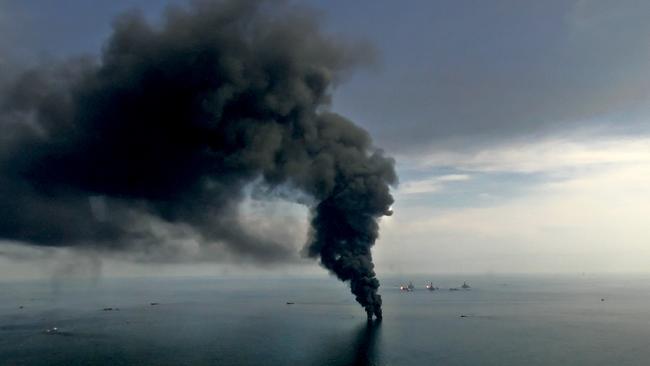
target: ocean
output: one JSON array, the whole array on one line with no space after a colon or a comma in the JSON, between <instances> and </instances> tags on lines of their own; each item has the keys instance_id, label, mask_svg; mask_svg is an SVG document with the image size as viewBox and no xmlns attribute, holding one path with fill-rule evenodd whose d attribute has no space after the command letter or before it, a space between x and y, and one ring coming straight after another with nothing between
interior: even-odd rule
<instances>
[{"instance_id":1,"label":"ocean","mask_svg":"<svg viewBox=\"0 0 650 366\"><path fill-rule=\"evenodd\" d=\"M363 309L357 304L345 285L332 278L176 278L98 279L94 281L42 281L0 282L0 365L501 365L650 365L650 276L578 274L574 276L562 275L490 275L478 276L456 275L411 276L381 278L385 318L380 322L367 322ZM401 292L397 286L410 280L415 286L415 292ZM471 290L449 291L448 287L459 287L464 280L472 286ZM430 279L440 290L430 292L423 287Z\"/></svg>"}]
</instances>

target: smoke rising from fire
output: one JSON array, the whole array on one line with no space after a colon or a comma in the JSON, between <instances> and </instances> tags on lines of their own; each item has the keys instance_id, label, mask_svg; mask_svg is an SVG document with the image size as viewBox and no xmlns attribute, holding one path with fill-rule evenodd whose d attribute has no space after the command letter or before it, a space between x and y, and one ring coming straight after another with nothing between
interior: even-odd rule
<instances>
[{"instance_id":1,"label":"smoke rising from fire","mask_svg":"<svg viewBox=\"0 0 650 366\"><path fill-rule=\"evenodd\" d=\"M0 105L0 206L0 238L45 246L77 246L124 250L144 246L154 252L161 238L142 221L148 217L177 228L179 236L188 229L204 244L219 243L234 254L263 261L283 261L292 249L282 243L254 238L236 216L247 185L257 180L269 187L293 190L311 198L311 228L305 252L351 286L352 291L369 314L381 315L381 303L370 250L378 235L378 218L390 214L391 196L388 187L397 182L393 161L374 148L368 134L345 118L327 110L332 85L355 65L368 61L369 49L322 34L312 13L286 4L254 1L200 1L187 8L169 8L162 25L151 25L135 12L117 18L113 31L99 59L79 59L26 71L2 90Z\"/></svg>"}]
</instances>

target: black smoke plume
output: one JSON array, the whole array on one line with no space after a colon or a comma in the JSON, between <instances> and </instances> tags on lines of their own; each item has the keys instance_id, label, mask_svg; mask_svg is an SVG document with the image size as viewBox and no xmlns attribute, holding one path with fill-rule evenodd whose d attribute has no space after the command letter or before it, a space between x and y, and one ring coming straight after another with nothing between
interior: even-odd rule
<instances>
[{"instance_id":1,"label":"black smoke plume","mask_svg":"<svg viewBox=\"0 0 650 366\"><path fill-rule=\"evenodd\" d=\"M0 238L44 246L70 246L125 250L144 245L153 253L162 239L154 227L141 224L145 218L193 232L203 244L219 243L235 254L264 261L282 260L290 249L278 243L253 237L235 217L247 183L260 180L270 187L287 187L313 198L310 238L305 251L343 281L349 281L356 298L369 315L381 316L381 303L370 250L378 236L378 218L391 213L390 185L396 183L393 161L374 148L367 133L343 117L327 111L331 88L352 66L367 60L367 48L344 42L321 33L311 12L283 3L251 1L201 1L187 8L169 8L161 25L151 25L135 12L119 17L99 59L78 59L23 72L12 84L3 88L0 103Z\"/></svg>"}]
</instances>

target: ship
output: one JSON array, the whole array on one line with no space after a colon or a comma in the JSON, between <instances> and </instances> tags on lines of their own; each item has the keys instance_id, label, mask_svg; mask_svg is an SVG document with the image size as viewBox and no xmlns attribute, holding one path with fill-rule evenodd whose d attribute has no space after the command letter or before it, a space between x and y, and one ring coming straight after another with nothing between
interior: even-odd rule
<instances>
[{"instance_id":1,"label":"ship","mask_svg":"<svg viewBox=\"0 0 650 366\"><path fill-rule=\"evenodd\" d=\"M471 288L465 281L461 287L463 289L467 290Z\"/></svg>"},{"instance_id":2,"label":"ship","mask_svg":"<svg viewBox=\"0 0 650 366\"><path fill-rule=\"evenodd\" d=\"M414 287L411 281L410 283L409 281L408 285L400 285L400 290L403 291L410 292L414 290Z\"/></svg>"},{"instance_id":3,"label":"ship","mask_svg":"<svg viewBox=\"0 0 650 366\"><path fill-rule=\"evenodd\" d=\"M426 285L426 289L430 291L433 291L437 289L437 288L433 286L432 282L431 281Z\"/></svg>"}]
</instances>

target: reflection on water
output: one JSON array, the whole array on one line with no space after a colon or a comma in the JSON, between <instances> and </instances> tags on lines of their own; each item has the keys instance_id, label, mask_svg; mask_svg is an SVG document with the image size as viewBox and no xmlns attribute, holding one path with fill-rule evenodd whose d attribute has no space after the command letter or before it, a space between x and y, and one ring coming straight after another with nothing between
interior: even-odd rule
<instances>
[{"instance_id":1,"label":"reflection on water","mask_svg":"<svg viewBox=\"0 0 650 366\"><path fill-rule=\"evenodd\" d=\"M381 326L381 321L371 321L365 322L348 334L350 336L341 337L333 344L329 348L315 364L343 366L358 365L363 366L380 365L380 358L379 345Z\"/></svg>"},{"instance_id":2,"label":"reflection on water","mask_svg":"<svg viewBox=\"0 0 650 366\"><path fill-rule=\"evenodd\" d=\"M364 325L358 329L357 340L356 338L355 347L356 351L354 357L354 365L378 365L379 357L378 342L381 329L381 321L376 320L374 321L369 321Z\"/></svg>"}]
</instances>

